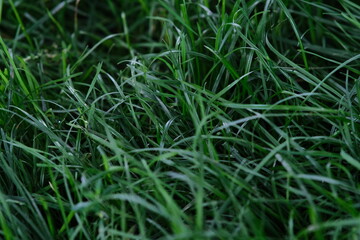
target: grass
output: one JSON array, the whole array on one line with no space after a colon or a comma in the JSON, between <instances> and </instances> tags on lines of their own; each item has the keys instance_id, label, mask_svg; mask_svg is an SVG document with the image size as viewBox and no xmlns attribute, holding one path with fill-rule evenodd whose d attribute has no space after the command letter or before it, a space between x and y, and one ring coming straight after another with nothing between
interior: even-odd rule
<instances>
[{"instance_id":1,"label":"grass","mask_svg":"<svg viewBox=\"0 0 360 240\"><path fill-rule=\"evenodd\" d=\"M324 1L266 0L201 0L197 1L161 0L45 1L0 0L0 239L310 239L360 239L360 4L354 0Z\"/></svg>"}]
</instances>

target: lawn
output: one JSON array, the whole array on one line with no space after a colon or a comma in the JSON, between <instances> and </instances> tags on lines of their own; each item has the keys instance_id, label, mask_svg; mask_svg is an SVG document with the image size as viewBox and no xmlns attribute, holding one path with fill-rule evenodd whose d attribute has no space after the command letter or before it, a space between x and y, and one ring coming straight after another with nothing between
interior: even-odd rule
<instances>
[{"instance_id":1,"label":"lawn","mask_svg":"<svg viewBox=\"0 0 360 240\"><path fill-rule=\"evenodd\" d=\"M162 239L167 240L246 239L320 239L360 239L360 2L356 0L138 0L0 0L0 239L10 240L89 239Z\"/></svg>"}]
</instances>

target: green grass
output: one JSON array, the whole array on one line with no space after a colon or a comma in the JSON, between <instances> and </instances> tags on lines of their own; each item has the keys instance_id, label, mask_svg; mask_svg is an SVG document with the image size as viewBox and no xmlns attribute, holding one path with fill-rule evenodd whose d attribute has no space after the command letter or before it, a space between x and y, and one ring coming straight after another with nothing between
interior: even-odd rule
<instances>
[{"instance_id":1,"label":"green grass","mask_svg":"<svg viewBox=\"0 0 360 240\"><path fill-rule=\"evenodd\" d=\"M325 1L289 0L198 0L156 0L48 1L0 0L0 239L290 239L360 239L360 3L354 0Z\"/></svg>"}]
</instances>

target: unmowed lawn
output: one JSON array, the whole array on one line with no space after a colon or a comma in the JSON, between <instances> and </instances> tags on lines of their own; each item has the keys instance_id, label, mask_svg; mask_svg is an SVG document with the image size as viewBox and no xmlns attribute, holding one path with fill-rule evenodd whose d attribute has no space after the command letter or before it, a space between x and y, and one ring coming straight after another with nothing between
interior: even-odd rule
<instances>
[{"instance_id":1,"label":"unmowed lawn","mask_svg":"<svg viewBox=\"0 0 360 240\"><path fill-rule=\"evenodd\" d=\"M53 239L164 239L168 240L205 239L320 239L360 239L360 3L355 0L198 0L0 0L0 239L12 240Z\"/></svg>"}]
</instances>

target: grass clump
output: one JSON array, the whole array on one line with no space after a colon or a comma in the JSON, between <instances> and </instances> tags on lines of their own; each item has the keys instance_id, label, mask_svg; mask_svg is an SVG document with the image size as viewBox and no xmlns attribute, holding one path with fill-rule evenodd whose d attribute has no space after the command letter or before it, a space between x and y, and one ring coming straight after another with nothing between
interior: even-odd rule
<instances>
[{"instance_id":1,"label":"grass clump","mask_svg":"<svg viewBox=\"0 0 360 240\"><path fill-rule=\"evenodd\" d=\"M360 124L360 4L352 0L329 1L262 0L196 1L160 0L46 1L0 0L0 238L11 239L360 239Z\"/></svg>"}]
</instances>

